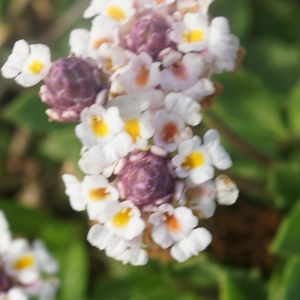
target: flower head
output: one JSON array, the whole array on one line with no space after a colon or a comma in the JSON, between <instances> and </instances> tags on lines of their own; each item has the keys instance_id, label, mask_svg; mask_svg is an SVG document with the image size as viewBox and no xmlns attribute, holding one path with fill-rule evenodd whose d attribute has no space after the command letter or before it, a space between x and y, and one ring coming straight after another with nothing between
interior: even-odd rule
<instances>
[{"instance_id":1,"label":"flower head","mask_svg":"<svg viewBox=\"0 0 300 300\"><path fill-rule=\"evenodd\" d=\"M101 74L96 66L91 60L74 57L67 58L62 58L54 61L45 79L45 85L42 86L40 90L40 96L43 102L53 107L53 108L47 110L46 112L51 119L56 121L69 122L78 121L82 110L86 107L91 106L97 99L100 104L104 104L106 100L97 98L99 94L104 88L104 83Z\"/></svg>"},{"instance_id":2,"label":"flower head","mask_svg":"<svg viewBox=\"0 0 300 300\"><path fill-rule=\"evenodd\" d=\"M161 204L170 200L175 187L175 177L171 166L170 159L154 154L150 151L138 151L131 154L126 165L120 172L118 178L118 187L121 192L121 196L132 201L137 205L154 204Z\"/></svg>"},{"instance_id":3,"label":"flower head","mask_svg":"<svg viewBox=\"0 0 300 300\"><path fill-rule=\"evenodd\" d=\"M138 54L145 52L149 54L155 60L160 52L166 48L174 46L174 44L169 38L169 33L172 27L160 16L151 14L140 17L132 26L130 32L126 37L126 44L129 49Z\"/></svg>"}]
</instances>

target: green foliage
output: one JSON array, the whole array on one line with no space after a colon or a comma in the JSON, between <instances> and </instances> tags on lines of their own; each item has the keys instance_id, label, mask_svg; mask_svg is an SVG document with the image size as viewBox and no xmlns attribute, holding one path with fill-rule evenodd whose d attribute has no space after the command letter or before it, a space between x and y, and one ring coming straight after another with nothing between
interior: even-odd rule
<instances>
[{"instance_id":1,"label":"green foliage","mask_svg":"<svg viewBox=\"0 0 300 300\"><path fill-rule=\"evenodd\" d=\"M268 300L299 300L300 288L299 284L300 278L300 263L299 258L294 257L287 260L285 264L281 267L279 271L274 273L273 277L270 283L269 294Z\"/></svg>"},{"instance_id":2,"label":"green foliage","mask_svg":"<svg viewBox=\"0 0 300 300\"><path fill-rule=\"evenodd\" d=\"M271 248L274 253L283 255L287 256L291 255L300 257L300 233L299 229L300 223L300 202L297 202L294 207L289 214L282 223L276 236L272 244Z\"/></svg>"},{"instance_id":3,"label":"green foliage","mask_svg":"<svg viewBox=\"0 0 300 300\"><path fill-rule=\"evenodd\" d=\"M268 189L273 196L275 205L281 208L290 208L300 196L300 187L299 183L300 173L300 164L297 160L292 162L284 163L277 163L269 169Z\"/></svg>"},{"instance_id":4,"label":"green foliage","mask_svg":"<svg viewBox=\"0 0 300 300\"><path fill-rule=\"evenodd\" d=\"M42 103L38 95L39 88L30 88L29 90L25 91L18 96L7 106L3 112L2 116L7 120L12 122L21 127L26 128L34 132L47 132L51 131L55 129L64 128L65 126L64 124L54 123L49 122L47 117L45 111L48 107Z\"/></svg>"}]
</instances>

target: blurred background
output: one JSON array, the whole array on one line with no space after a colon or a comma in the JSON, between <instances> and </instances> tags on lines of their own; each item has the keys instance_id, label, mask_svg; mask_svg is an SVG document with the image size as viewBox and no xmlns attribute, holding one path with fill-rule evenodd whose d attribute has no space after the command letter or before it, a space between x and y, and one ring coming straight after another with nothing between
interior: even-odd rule
<instances>
[{"instance_id":1,"label":"blurred background","mask_svg":"<svg viewBox=\"0 0 300 300\"><path fill-rule=\"evenodd\" d=\"M199 256L181 264L154 258L146 266L140 267L125 266L109 258L85 241L89 226L85 213L74 212L70 207L68 199L65 195L61 175L67 172L76 172L80 175L77 165L81 145L74 134L74 125L49 123L44 112L46 107L38 98L39 87L23 89L12 81L0 78L0 208L5 212L14 235L43 239L49 249L60 262L61 268L60 273L61 287L57 300L87 300L112 299L147 300L153 299L204 300L300 300L300 72L300 2L296 0L215 0L210 9L212 16L224 16L229 19L232 32L239 37L247 52L242 68L237 74L223 74L212 78L224 86L223 94L215 99L211 109L204 112L204 119L198 130L201 134L208 128L217 128L220 132L225 146L235 163L228 173L240 188L240 196L236 204L230 207L219 207L213 217L202 222L212 233L213 241L207 250ZM83 11L89 4L89 0L0 0L0 61L1 67L11 52L14 42L23 38L30 43L44 43L51 47L53 60L69 55L68 37L71 30L80 27L90 29L90 20L81 19Z\"/></svg>"}]
</instances>

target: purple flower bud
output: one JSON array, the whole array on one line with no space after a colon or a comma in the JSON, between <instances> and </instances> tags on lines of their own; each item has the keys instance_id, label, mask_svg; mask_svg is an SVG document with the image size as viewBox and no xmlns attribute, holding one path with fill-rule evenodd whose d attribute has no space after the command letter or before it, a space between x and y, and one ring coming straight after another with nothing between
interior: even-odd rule
<instances>
[{"instance_id":1,"label":"purple flower bud","mask_svg":"<svg viewBox=\"0 0 300 300\"><path fill-rule=\"evenodd\" d=\"M45 79L45 85L42 86L39 94L43 102L54 108L46 110L46 112L52 120L63 122L73 122L79 120L81 111L86 107L90 106L95 102L97 94L104 89L104 86L102 76L96 65L90 59L83 59L76 57L71 57L67 58L62 58L53 62L49 71ZM104 104L106 100L103 96L102 103L97 98L97 103Z\"/></svg>"},{"instance_id":2,"label":"purple flower bud","mask_svg":"<svg viewBox=\"0 0 300 300\"><path fill-rule=\"evenodd\" d=\"M138 54L142 52L147 52L154 60L158 57L159 52L168 47L172 47L174 44L169 38L169 33L171 29L170 25L166 21L160 17L156 15L145 15L139 19L136 23L134 23L129 34L125 37L127 46L130 50Z\"/></svg>"},{"instance_id":3,"label":"purple flower bud","mask_svg":"<svg viewBox=\"0 0 300 300\"><path fill-rule=\"evenodd\" d=\"M165 158L154 154L149 151L138 151L131 154L126 165L119 175L119 180L117 184L121 194L126 199L133 201L136 205L157 204L161 204L170 201L175 187L175 176L169 158Z\"/></svg>"},{"instance_id":4,"label":"purple flower bud","mask_svg":"<svg viewBox=\"0 0 300 300\"><path fill-rule=\"evenodd\" d=\"M6 275L4 271L1 267L0 265L0 293L2 292L6 292L11 288L12 284L10 278Z\"/></svg>"}]
</instances>

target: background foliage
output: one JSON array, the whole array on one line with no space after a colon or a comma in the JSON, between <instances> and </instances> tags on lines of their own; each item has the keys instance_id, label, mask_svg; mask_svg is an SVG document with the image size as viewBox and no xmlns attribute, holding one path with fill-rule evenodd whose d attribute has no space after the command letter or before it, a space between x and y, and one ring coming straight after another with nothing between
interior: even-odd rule
<instances>
[{"instance_id":1,"label":"background foliage","mask_svg":"<svg viewBox=\"0 0 300 300\"><path fill-rule=\"evenodd\" d=\"M200 299L241 300L297 300L300 296L300 70L300 33L299 29L300 3L296 0L215 0L211 7L212 16L225 15L230 21L232 32L239 36L248 53L238 75L224 74L213 78L224 85L224 93L216 99L212 109L205 111L203 124L199 128L200 134L207 128L218 128L223 138L223 142L233 159L234 165L228 173L239 185L241 191L239 201L233 207L219 207L215 216L202 223L213 233L214 241L205 253L182 264L164 262L154 258L146 267L125 266L108 258L86 242L88 226L86 215L73 212L63 191L61 174L70 171L79 172L76 165L79 157L80 144L74 134L74 125L49 124L44 113L46 106L40 102L37 93L39 88L21 89L12 81L0 79L0 209L4 210L14 234L42 238L61 264L61 288L57 299L64 300L128 299L133 300L167 299L186 300ZM1 0L0 5L0 59L1 65L5 62L16 40L23 38L31 43L42 42L52 47L53 59L68 56L68 35L71 29L79 27L89 28L90 21L81 19L82 12L88 6L89 0Z\"/></svg>"}]
</instances>

